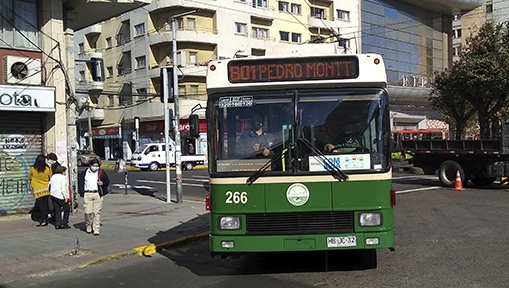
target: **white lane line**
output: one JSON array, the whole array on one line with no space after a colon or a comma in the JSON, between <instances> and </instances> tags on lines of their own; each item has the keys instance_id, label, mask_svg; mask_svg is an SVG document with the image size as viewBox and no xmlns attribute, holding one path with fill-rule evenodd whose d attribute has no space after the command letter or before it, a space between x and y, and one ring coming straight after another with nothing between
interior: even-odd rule
<instances>
[{"instance_id":1,"label":"white lane line","mask_svg":"<svg viewBox=\"0 0 509 288\"><path fill-rule=\"evenodd\" d=\"M166 181L162 181L146 180L136 180L137 182L141 182L157 184L166 184ZM199 184L185 183L183 181L182 185L189 186L203 187L203 184ZM174 184L175 184L175 181L172 181L169 183Z\"/></svg>"},{"instance_id":2,"label":"white lane line","mask_svg":"<svg viewBox=\"0 0 509 288\"><path fill-rule=\"evenodd\" d=\"M421 176L406 176L392 177L393 181L395 179L434 179L438 179L438 176L434 176L430 175L427 176L423 175Z\"/></svg>"},{"instance_id":3,"label":"white lane line","mask_svg":"<svg viewBox=\"0 0 509 288\"><path fill-rule=\"evenodd\" d=\"M427 190L431 190L443 188L445 187L436 186L432 186L430 187L420 188L410 189L406 190L396 191L396 194L401 194L415 192Z\"/></svg>"}]
</instances>

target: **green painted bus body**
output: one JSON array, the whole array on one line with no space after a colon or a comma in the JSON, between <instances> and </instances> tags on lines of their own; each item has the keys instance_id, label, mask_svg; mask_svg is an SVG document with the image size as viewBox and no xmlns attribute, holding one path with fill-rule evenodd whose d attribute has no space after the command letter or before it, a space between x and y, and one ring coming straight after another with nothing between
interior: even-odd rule
<instances>
[{"instance_id":1,"label":"green painted bus body","mask_svg":"<svg viewBox=\"0 0 509 288\"><path fill-rule=\"evenodd\" d=\"M381 180L340 181L328 182L298 182L307 186L309 190L309 199L303 206L294 206L288 201L286 192L291 183L277 183L244 185L234 184L223 184L211 185L211 226L210 243L211 253L264 252L289 251L304 251L325 250L394 248L394 235L393 208L391 204L390 190L392 189L392 180ZM354 230L347 232L339 233L323 231L318 233L284 233L280 234L276 231L260 231L258 226L258 233L250 233L246 219L248 215L271 215L272 213L290 215L304 215L311 213L306 224L310 226L315 225L319 226L323 223L312 223L312 213L352 212L353 216L351 225ZM358 222L358 216L359 212L380 212L382 216L382 225L377 227L361 227ZM331 248L327 247L327 237L357 236L357 245L352 247ZM241 216L241 230L219 230L218 225L219 216ZM245 204L239 203L228 203L228 197L235 192L246 192L247 200ZM379 245L365 245L365 238L379 238ZM222 248L222 241L234 241L234 248Z\"/></svg>"}]
</instances>

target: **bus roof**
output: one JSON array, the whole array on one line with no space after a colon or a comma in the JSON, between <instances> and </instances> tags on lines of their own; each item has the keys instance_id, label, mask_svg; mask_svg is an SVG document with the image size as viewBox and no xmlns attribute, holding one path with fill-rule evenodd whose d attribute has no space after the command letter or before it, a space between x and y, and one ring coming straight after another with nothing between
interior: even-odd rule
<instances>
[{"instance_id":1,"label":"bus roof","mask_svg":"<svg viewBox=\"0 0 509 288\"><path fill-rule=\"evenodd\" d=\"M381 56L377 54L315 54L313 55L287 55L250 57L211 61L208 66L207 75L207 89L209 93L216 91L256 90L265 87L269 88L308 87L312 85L323 87L377 87L386 88L387 80L384 62Z\"/></svg>"}]
</instances>

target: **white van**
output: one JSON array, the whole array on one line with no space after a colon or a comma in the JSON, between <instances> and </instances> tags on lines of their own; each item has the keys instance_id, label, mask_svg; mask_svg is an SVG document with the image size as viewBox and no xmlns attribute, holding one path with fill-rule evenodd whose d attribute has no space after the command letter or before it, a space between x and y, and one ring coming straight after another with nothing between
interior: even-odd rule
<instances>
[{"instance_id":1,"label":"white van","mask_svg":"<svg viewBox=\"0 0 509 288\"><path fill-rule=\"evenodd\" d=\"M165 167L166 163L165 148L165 143L148 143L135 150L131 158L131 166L134 166L144 171L150 170L151 171L155 171L162 167ZM182 155L181 158L182 168L185 170L192 170L197 165L201 165L205 163L206 155ZM173 142L169 142L169 147L170 159L169 164L174 167L176 163L175 154L175 146Z\"/></svg>"}]
</instances>

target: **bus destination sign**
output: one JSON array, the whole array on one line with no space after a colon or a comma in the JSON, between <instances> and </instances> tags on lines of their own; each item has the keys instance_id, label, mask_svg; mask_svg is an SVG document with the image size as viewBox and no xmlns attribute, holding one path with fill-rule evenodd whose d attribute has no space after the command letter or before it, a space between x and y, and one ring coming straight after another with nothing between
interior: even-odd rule
<instances>
[{"instance_id":1,"label":"bus destination sign","mask_svg":"<svg viewBox=\"0 0 509 288\"><path fill-rule=\"evenodd\" d=\"M268 82L291 81L318 80L345 79L354 79L358 77L359 73L359 69L358 58L354 56L325 57L294 58L258 59L231 61L228 65L228 80L233 83Z\"/></svg>"}]
</instances>

